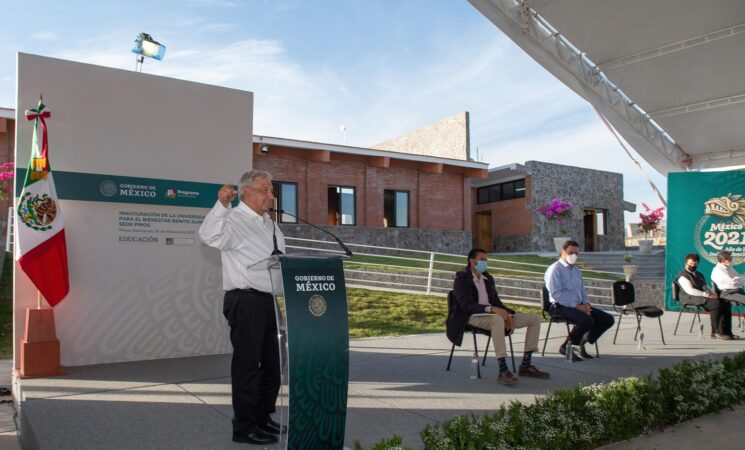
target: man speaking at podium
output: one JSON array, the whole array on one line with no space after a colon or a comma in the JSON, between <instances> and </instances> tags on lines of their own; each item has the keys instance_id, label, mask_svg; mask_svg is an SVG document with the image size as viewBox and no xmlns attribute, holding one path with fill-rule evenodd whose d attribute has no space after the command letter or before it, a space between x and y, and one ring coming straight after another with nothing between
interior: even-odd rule
<instances>
[{"instance_id":1,"label":"man speaking at podium","mask_svg":"<svg viewBox=\"0 0 745 450\"><path fill-rule=\"evenodd\" d=\"M223 311L230 328L230 340L234 349L231 366L232 402L234 411L233 426L233 441L260 445L276 443L278 435L287 431L271 418L270 414L274 412L281 381L272 281L268 270L248 270L251 266L267 259L277 250L285 252L284 236L268 213L273 204L272 176L266 171L250 170L241 177L237 193L231 183L223 186L218 193L218 201L205 218L198 232L202 242L221 251L223 286L225 291ZM230 207L237 194L241 198L236 208Z\"/></svg>"}]
</instances>

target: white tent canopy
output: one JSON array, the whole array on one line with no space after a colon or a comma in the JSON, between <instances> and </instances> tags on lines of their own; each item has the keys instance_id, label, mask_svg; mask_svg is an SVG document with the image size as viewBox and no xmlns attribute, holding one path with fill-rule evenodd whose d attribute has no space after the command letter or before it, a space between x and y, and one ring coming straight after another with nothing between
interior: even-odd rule
<instances>
[{"instance_id":1,"label":"white tent canopy","mask_svg":"<svg viewBox=\"0 0 745 450\"><path fill-rule=\"evenodd\" d=\"M597 108L639 154L662 174L673 171L745 165L745 0L469 0L477 9L546 69Z\"/></svg>"}]
</instances>

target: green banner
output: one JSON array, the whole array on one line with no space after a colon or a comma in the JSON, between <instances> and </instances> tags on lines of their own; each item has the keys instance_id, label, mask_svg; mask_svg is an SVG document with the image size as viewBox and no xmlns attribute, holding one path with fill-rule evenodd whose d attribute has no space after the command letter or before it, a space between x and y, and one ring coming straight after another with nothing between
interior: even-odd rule
<instances>
[{"instance_id":1,"label":"green banner","mask_svg":"<svg viewBox=\"0 0 745 450\"><path fill-rule=\"evenodd\" d=\"M745 170L721 172L668 173L668 208L666 264L666 308L677 310L677 305L672 302L671 284L678 272L683 269L685 254L696 253L700 256L699 270L711 286L711 272L717 261L717 253L724 250L732 252L734 269L741 273L745 270Z\"/></svg>"},{"instance_id":2,"label":"green banner","mask_svg":"<svg viewBox=\"0 0 745 450\"><path fill-rule=\"evenodd\" d=\"M281 257L288 339L289 375L289 402L288 449L343 449L345 431L349 360L347 303L342 261L341 257L316 257L287 255Z\"/></svg>"},{"instance_id":3,"label":"green banner","mask_svg":"<svg viewBox=\"0 0 745 450\"><path fill-rule=\"evenodd\" d=\"M217 193L222 185L218 184L196 182L179 180L159 179L103 174L98 174L58 171L54 170L53 174L58 197L67 200L75 200L157 205L197 207L211 208L217 200ZM16 192L20 193L23 188L22 184L26 174L26 168L15 168Z\"/></svg>"}]
</instances>

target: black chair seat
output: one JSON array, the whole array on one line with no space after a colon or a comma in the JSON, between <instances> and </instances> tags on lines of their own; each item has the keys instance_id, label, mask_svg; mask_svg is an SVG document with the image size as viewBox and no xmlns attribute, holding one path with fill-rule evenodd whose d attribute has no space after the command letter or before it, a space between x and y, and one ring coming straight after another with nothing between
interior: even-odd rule
<instances>
[{"instance_id":1,"label":"black chair seat","mask_svg":"<svg viewBox=\"0 0 745 450\"><path fill-rule=\"evenodd\" d=\"M653 318L659 317L663 315L664 311L658 307L650 305L635 307L633 309L646 317Z\"/></svg>"},{"instance_id":2,"label":"black chair seat","mask_svg":"<svg viewBox=\"0 0 745 450\"><path fill-rule=\"evenodd\" d=\"M658 322L663 345L666 345L661 320L664 311L658 307L650 305L634 306L635 298L635 292L633 284L627 281L615 281L612 287L612 296L614 308L621 307L619 319L617 324L613 342L615 345L618 335L622 319L624 315L631 314L635 315L637 325L634 338L635 342L642 331L641 326L641 317L658 318Z\"/></svg>"},{"instance_id":3,"label":"black chair seat","mask_svg":"<svg viewBox=\"0 0 745 450\"><path fill-rule=\"evenodd\" d=\"M544 319L548 318L548 325L541 355L544 356L552 324L555 323L562 323L566 324L568 340L570 332L570 325L576 325L575 323L563 316L550 314L550 297L546 285L543 285L541 293L542 307L542 315ZM595 342L596 357L599 357L599 352L598 341Z\"/></svg>"},{"instance_id":4,"label":"black chair seat","mask_svg":"<svg viewBox=\"0 0 745 450\"><path fill-rule=\"evenodd\" d=\"M476 336L478 334L483 335L488 337L482 360L481 366L485 366L486 359L491 339L491 331L467 324L464 330L464 333L471 333L473 338L474 350L477 360L479 357ZM508 340L512 364L513 372L516 372L516 365L512 340L512 331L504 334ZM448 294L448 318L452 309L457 307L453 292L451 289ZM449 372L454 352L455 344L452 344L449 358L446 370ZM481 378L480 366L477 370L477 377Z\"/></svg>"}]
</instances>

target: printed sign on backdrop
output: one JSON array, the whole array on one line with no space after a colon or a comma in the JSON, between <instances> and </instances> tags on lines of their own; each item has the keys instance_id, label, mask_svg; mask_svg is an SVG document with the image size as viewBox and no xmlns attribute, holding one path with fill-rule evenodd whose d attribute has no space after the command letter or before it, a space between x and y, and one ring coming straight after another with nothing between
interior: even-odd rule
<instances>
[{"instance_id":1,"label":"printed sign on backdrop","mask_svg":"<svg viewBox=\"0 0 745 450\"><path fill-rule=\"evenodd\" d=\"M679 271L683 268L685 255L696 252L700 257L699 271L704 275L709 283L711 271L717 262L717 254L722 251L730 251L733 256L733 267L741 274L745 269L745 171L712 172L670 173L668 177L668 204L666 274L667 289L666 308L677 309L677 305L672 302L671 283Z\"/></svg>"}]
</instances>

